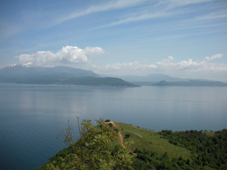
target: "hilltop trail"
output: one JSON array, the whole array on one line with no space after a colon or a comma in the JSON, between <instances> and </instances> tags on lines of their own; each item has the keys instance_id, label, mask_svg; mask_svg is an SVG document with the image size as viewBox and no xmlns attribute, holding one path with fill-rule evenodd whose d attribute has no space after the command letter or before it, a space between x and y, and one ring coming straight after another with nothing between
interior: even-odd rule
<instances>
[{"instance_id":1,"label":"hilltop trail","mask_svg":"<svg viewBox=\"0 0 227 170\"><path fill-rule=\"evenodd\" d=\"M120 138L120 143L123 148L125 148L125 146L123 142L123 137L120 131L120 129L118 125L117 125L112 121L108 122L104 122L106 123L110 124L109 123L113 124L113 126L119 130L118 133L118 134Z\"/></svg>"},{"instance_id":2,"label":"hilltop trail","mask_svg":"<svg viewBox=\"0 0 227 170\"><path fill-rule=\"evenodd\" d=\"M110 124L109 123L113 124L113 126L119 130L118 133L118 134L120 138L120 142L122 147L125 149L125 146L123 142L123 137L120 131L120 129L118 125L117 125L112 121L108 122L104 122L106 123ZM137 154L133 153L133 155L137 156ZM130 152L131 152L131 151L130 150Z\"/></svg>"}]
</instances>

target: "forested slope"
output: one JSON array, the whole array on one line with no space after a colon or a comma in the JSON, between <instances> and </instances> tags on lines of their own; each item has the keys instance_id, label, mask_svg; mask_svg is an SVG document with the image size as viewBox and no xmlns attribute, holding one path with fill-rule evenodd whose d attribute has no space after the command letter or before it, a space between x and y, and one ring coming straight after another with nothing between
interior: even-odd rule
<instances>
[{"instance_id":1,"label":"forested slope","mask_svg":"<svg viewBox=\"0 0 227 170\"><path fill-rule=\"evenodd\" d=\"M62 169L132 169L141 170L152 169L157 170L166 169L170 170L191 169L199 169L210 170L215 169L226 170L227 166L226 162L227 158L227 130L223 130L215 132L199 131L194 130L181 132L173 132L170 130L164 130L160 132L149 130L123 123L114 122L114 127L111 122L104 123L100 118L97 125L93 126L90 120L84 120L81 125L81 137L77 142L73 143L71 133L67 128L66 133L60 132L65 142L71 146L60 151L45 164L36 170L47 170L51 169L55 170ZM124 138L123 140L125 149L119 144L122 144L118 134L121 134Z\"/></svg>"}]
</instances>

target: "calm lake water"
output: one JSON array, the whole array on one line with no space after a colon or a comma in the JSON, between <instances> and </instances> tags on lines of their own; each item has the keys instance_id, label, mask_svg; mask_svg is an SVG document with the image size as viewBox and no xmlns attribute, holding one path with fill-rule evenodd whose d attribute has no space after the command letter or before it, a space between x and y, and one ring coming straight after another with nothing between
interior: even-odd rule
<instances>
[{"instance_id":1,"label":"calm lake water","mask_svg":"<svg viewBox=\"0 0 227 170\"><path fill-rule=\"evenodd\" d=\"M147 86L135 88L125 88L82 86L19 85L14 84L0 84L0 169L7 170L31 170L39 167L58 151L66 146L56 139L57 132L66 127L69 119L74 125L75 137L78 133L76 126L76 115L83 119L89 119L93 120L99 118L110 119L114 121L127 123L144 128L160 131L166 129L175 131L194 130L211 130L216 131L227 127L227 87L149 87Z\"/></svg>"}]
</instances>

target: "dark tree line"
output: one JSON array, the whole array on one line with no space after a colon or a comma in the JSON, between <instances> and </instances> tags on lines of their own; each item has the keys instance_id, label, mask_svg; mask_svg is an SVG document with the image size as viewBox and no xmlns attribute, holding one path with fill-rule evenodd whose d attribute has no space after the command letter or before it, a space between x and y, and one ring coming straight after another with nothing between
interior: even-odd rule
<instances>
[{"instance_id":1,"label":"dark tree line","mask_svg":"<svg viewBox=\"0 0 227 170\"><path fill-rule=\"evenodd\" d=\"M139 150L137 149L133 152L137 154L137 157L135 157L131 160L133 160L133 164L132 167L136 170L145 170L149 169L162 170L187 170L191 169L198 170L203 170L204 168L203 166L199 166L199 165L195 163L190 161L190 159L188 159L186 160L181 157L170 159L168 156L167 152L166 151L163 155L159 155L155 152L143 150Z\"/></svg>"},{"instance_id":2,"label":"dark tree line","mask_svg":"<svg viewBox=\"0 0 227 170\"><path fill-rule=\"evenodd\" d=\"M226 170L227 168L227 130L225 129L224 129L220 131L216 131L213 136L207 135L201 131L192 130L190 131L177 132L173 132L170 130L162 130L162 131L158 133L163 136L165 137L163 138L169 139L169 142L175 145L187 148L189 150L192 152L193 156L192 161L201 166L205 166L206 165L213 168Z\"/></svg>"}]
</instances>

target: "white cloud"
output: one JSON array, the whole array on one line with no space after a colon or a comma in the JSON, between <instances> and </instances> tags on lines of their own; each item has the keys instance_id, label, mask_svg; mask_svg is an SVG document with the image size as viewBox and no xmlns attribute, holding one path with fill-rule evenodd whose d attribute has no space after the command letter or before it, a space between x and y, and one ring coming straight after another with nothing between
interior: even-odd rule
<instances>
[{"instance_id":1,"label":"white cloud","mask_svg":"<svg viewBox=\"0 0 227 170\"><path fill-rule=\"evenodd\" d=\"M200 61L194 61L190 59L177 62L174 62L174 58L171 56L158 62L152 63L139 62L139 61L124 63L112 63L101 66L92 64L90 60L91 57L98 54L104 53L103 49L99 47L86 47L85 49L81 49L75 46L65 46L59 51L55 53L48 51L39 51L33 54L22 54L16 57L19 59L20 64L27 66L49 66L66 65L70 65L79 68L85 68L101 74L126 75L148 75L152 73L161 73L178 77L187 78L205 78L210 79L212 74L214 80L216 75L227 75L227 65L223 63L216 63L211 61L221 59L223 56L223 54L218 54L211 56L204 57L204 59Z\"/></svg>"},{"instance_id":2,"label":"white cloud","mask_svg":"<svg viewBox=\"0 0 227 170\"><path fill-rule=\"evenodd\" d=\"M137 61L134 62L124 63L106 64L106 65L102 67L94 65L92 65L92 69L97 72L101 73L116 74L128 74L143 75L147 75L156 72L168 74L181 74L190 73L195 74L199 73L220 72L226 72L227 70L227 65L223 64L211 63L209 62L211 61L222 58L223 54L217 54L210 57L204 57L206 58L202 61L194 61L191 59L183 61L177 62L173 62L174 59L171 55L167 58L153 64L147 64L141 63Z\"/></svg>"},{"instance_id":3,"label":"white cloud","mask_svg":"<svg viewBox=\"0 0 227 170\"><path fill-rule=\"evenodd\" d=\"M171 56L170 55L167 59L163 59L161 62L157 62L158 65L162 65L166 63L170 63L172 59L173 60L175 59Z\"/></svg>"},{"instance_id":4,"label":"white cloud","mask_svg":"<svg viewBox=\"0 0 227 170\"><path fill-rule=\"evenodd\" d=\"M65 64L87 63L91 60L88 59L94 55L95 55L103 53L104 51L102 48L98 47L86 47L85 49L81 49L75 46L65 46L59 51L55 53L54 53L50 51L39 51L33 54L22 54L16 57L17 58L19 59L19 63L24 65L31 66L49 66Z\"/></svg>"},{"instance_id":5,"label":"white cloud","mask_svg":"<svg viewBox=\"0 0 227 170\"><path fill-rule=\"evenodd\" d=\"M206 56L204 60L207 61L211 61L217 59L221 59L223 56L223 54L218 54L214 55L210 57L207 56L207 58Z\"/></svg>"},{"instance_id":6,"label":"white cloud","mask_svg":"<svg viewBox=\"0 0 227 170\"><path fill-rule=\"evenodd\" d=\"M157 67L157 66L152 64L148 65L144 64L141 64L137 61L134 62L126 63L119 64L121 63L113 64L108 64L103 68L106 69L111 69L115 70L113 69L120 70L118 69L128 70L129 68L129 70L133 69L131 70L146 69L153 69Z\"/></svg>"},{"instance_id":7,"label":"white cloud","mask_svg":"<svg viewBox=\"0 0 227 170\"><path fill-rule=\"evenodd\" d=\"M183 61L175 62L173 57L171 56L158 62L147 64L141 63L137 61L133 62L125 63L117 63L107 64L104 66L92 65L90 59L92 56L104 53L103 49L99 47L86 47L85 49L81 49L75 46L65 46L59 51L55 53L50 51L39 51L33 54L22 54L16 57L19 59L19 63L28 66L47 66L66 65L70 65L74 64L74 66L78 66L78 64L82 64L87 63L86 67L90 65L92 70L96 72L102 73L117 74L140 74L146 75L153 72L172 73L186 73L210 72L208 71L217 72L227 72L227 65L215 63L211 63L211 61L223 58L223 54L217 54L209 57L209 56L205 57L203 61L194 61L191 59Z\"/></svg>"}]
</instances>

